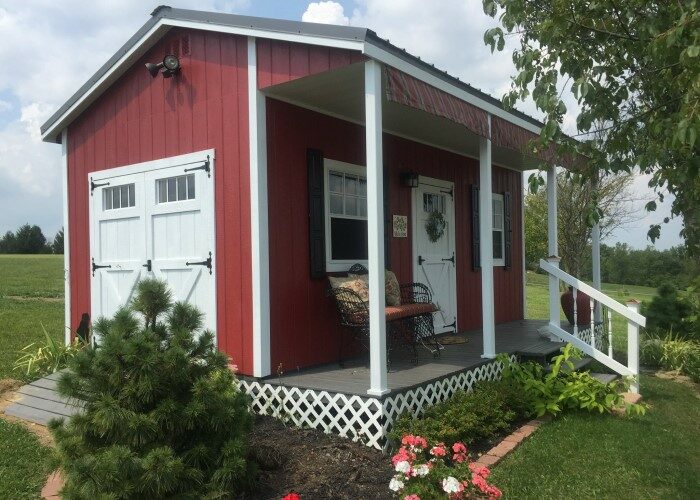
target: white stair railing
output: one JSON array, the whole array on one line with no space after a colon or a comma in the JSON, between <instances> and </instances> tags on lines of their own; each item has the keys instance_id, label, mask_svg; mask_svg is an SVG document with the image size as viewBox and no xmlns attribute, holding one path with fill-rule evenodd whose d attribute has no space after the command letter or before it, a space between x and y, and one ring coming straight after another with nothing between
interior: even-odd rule
<instances>
[{"instance_id":1,"label":"white stair railing","mask_svg":"<svg viewBox=\"0 0 700 500\"><path fill-rule=\"evenodd\" d=\"M639 328L646 326L646 318L639 313L639 303L635 300L627 302L626 306L582 281L559 269L559 257L551 257L546 260L540 260L540 268L549 274L549 293L550 315L549 328L550 334L564 341L569 342L591 357L623 376L633 378L629 388L633 392L639 392ZM613 358L613 312L620 315L627 321L627 365L623 364ZM572 333L562 328L560 319L559 286L561 280L573 289L573 322ZM586 325L582 328L578 324L579 311L577 301L579 293L584 293L589 297L590 317L590 326ZM600 321L596 323L596 311L600 311Z\"/></svg>"}]
</instances>

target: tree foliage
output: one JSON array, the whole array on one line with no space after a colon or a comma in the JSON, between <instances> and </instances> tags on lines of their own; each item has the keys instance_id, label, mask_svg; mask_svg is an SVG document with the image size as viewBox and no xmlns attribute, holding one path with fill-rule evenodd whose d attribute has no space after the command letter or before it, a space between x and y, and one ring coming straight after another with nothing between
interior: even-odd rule
<instances>
[{"instance_id":1,"label":"tree foliage","mask_svg":"<svg viewBox=\"0 0 700 500\"><path fill-rule=\"evenodd\" d=\"M215 349L213 333L202 330L202 313L187 303L171 303L162 282L146 279L139 283L134 302L141 311L151 315L146 327L133 307L121 308L112 319L99 319L93 327L99 338L99 347L84 349L69 362L69 370L59 378L58 389L63 396L83 402L83 412L75 415L67 422L53 422L50 427L56 440L59 466L66 478L61 498L210 498L239 492L250 484L253 474L246 457L247 434L251 423L244 396L236 387L233 375L227 367L227 358Z\"/></svg>"},{"instance_id":2,"label":"tree foliage","mask_svg":"<svg viewBox=\"0 0 700 500\"><path fill-rule=\"evenodd\" d=\"M672 215L683 217L683 235L690 250L700 253L700 136L700 13L697 0L482 0L485 14L499 19L499 25L485 32L484 40L493 49L504 50L506 36L518 36L519 44L512 57L517 73L513 79L511 89L504 97L504 104L510 106L531 96L536 106L546 117L540 137L541 144L556 141L562 154L582 154L589 159L591 171L624 172L641 171L652 175L650 184L662 202L665 188L673 194ZM576 122L579 142L567 139L561 128L567 108L562 97L564 90L571 90L580 108ZM653 225L647 233L653 242L660 233L660 225ZM656 202L647 203L647 210L655 210Z\"/></svg>"},{"instance_id":3,"label":"tree foliage","mask_svg":"<svg viewBox=\"0 0 700 500\"><path fill-rule=\"evenodd\" d=\"M49 251L46 242L46 238L39 227L35 225L24 224L15 232L7 231L0 241L0 253L34 254L41 253L45 253Z\"/></svg>"},{"instance_id":4,"label":"tree foliage","mask_svg":"<svg viewBox=\"0 0 700 500\"><path fill-rule=\"evenodd\" d=\"M632 178L629 174L608 175L600 178L595 189L584 177L560 172L557 177L558 233L559 255L562 259L561 266L568 273L578 277L582 274L585 264L590 262L590 246L592 230L587 214L587 207L595 200L600 211L601 240L605 238L615 230L634 220L635 215L634 198L630 189ZM526 262L533 268L537 268L539 259L547 257L548 238L547 233L548 215L546 194L542 189L525 196L525 218Z\"/></svg>"},{"instance_id":5,"label":"tree foliage","mask_svg":"<svg viewBox=\"0 0 700 500\"><path fill-rule=\"evenodd\" d=\"M56 234L51 244L51 249L54 254L64 254L64 230L62 227Z\"/></svg>"}]
</instances>

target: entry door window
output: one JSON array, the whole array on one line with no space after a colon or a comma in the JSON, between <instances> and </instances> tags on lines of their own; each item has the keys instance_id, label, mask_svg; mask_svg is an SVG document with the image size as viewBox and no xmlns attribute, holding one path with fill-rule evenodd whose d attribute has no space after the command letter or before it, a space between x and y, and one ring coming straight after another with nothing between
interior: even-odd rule
<instances>
[{"instance_id":1,"label":"entry door window","mask_svg":"<svg viewBox=\"0 0 700 500\"><path fill-rule=\"evenodd\" d=\"M367 236L367 181L364 167L325 159L326 237L326 251L327 271L346 271L351 264L359 262L366 262L368 253Z\"/></svg>"}]
</instances>

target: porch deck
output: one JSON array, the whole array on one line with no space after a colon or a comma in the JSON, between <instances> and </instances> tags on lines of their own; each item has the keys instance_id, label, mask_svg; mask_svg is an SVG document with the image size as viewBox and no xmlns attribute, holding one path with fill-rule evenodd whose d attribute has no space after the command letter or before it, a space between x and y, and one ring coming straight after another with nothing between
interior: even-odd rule
<instances>
[{"instance_id":1,"label":"porch deck","mask_svg":"<svg viewBox=\"0 0 700 500\"><path fill-rule=\"evenodd\" d=\"M446 345L437 359L425 348L418 346L418 360L413 363L411 349L394 350L388 372L388 384L390 391L385 397L427 384L438 379L472 369L491 361L481 357L483 350L482 329L477 329L456 334L465 338L467 343ZM347 360L342 368L336 363L285 373L281 376L271 376L263 381L268 384L327 391L331 393L342 393L352 395L366 396L369 385L369 368L366 359ZM524 357L537 358L556 352L563 344L548 340L539 334L537 330L547 324L547 320L520 320L496 325L496 352L501 353L516 354Z\"/></svg>"}]
</instances>

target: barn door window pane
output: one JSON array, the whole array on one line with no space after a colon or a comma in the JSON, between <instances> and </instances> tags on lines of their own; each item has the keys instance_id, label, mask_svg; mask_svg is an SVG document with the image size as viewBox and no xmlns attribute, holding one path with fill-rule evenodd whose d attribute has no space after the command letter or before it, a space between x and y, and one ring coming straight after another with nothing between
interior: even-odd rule
<instances>
[{"instance_id":1,"label":"barn door window pane","mask_svg":"<svg viewBox=\"0 0 700 500\"><path fill-rule=\"evenodd\" d=\"M132 183L124 185L109 187L103 189L103 210L109 210L132 207L135 207L135 185Z\"/></svg>"},{"instance_id":2,"label":"barn door window pane","mask_svg":"<svg viewBox=\"0 0 700 500\"><path fill-rule=\"evenodd\" d=\"M174 202L195 199L195 174L187 174L189 175L178 176L156 180L156 198L159 204L161 203Z\"/></svg>"}]
</instances>

